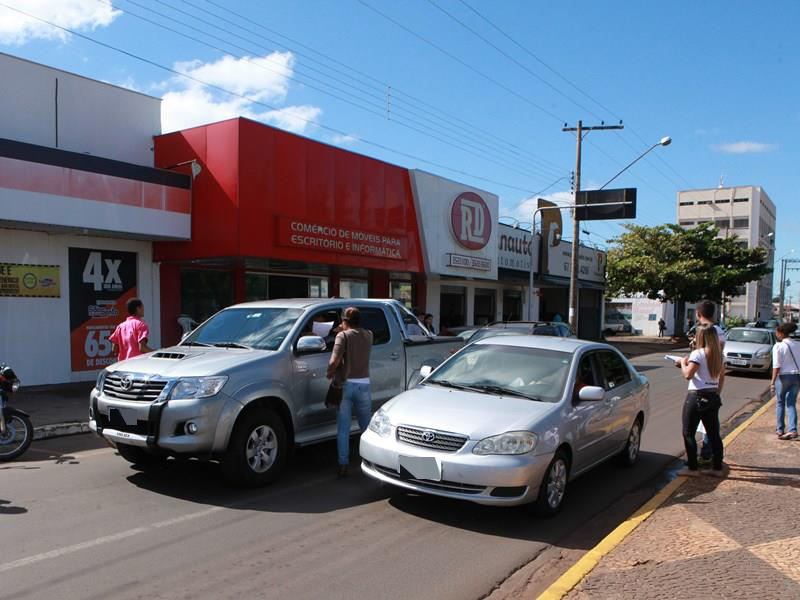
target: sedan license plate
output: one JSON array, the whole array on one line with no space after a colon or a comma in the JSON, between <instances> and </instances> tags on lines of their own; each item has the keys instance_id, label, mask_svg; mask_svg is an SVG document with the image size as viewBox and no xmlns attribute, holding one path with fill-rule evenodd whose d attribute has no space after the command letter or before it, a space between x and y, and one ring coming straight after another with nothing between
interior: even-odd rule
<instances>
[{"instance_id":1,"label":"sedan license plate","mask_svg":"<svg viewBox=\"0 0 800 600\"><path fill-rule=\"evenodd\" d=\"M744 360L731 359L727 362L732 365L739 366L748 366L748 361Z\"/></svg>"},{"instance_id":2,"label":"sedan license plate","mask_svg":"<svg viewBox=\"0 0 800 600\"><path fill-rule=\"evenodd\" d=\"M414 457L401 455L399 458L400 474L402 479L421 479L433 481L441 481L441 466L438 460L434 457Z\"/></svg>"}]
</instances>

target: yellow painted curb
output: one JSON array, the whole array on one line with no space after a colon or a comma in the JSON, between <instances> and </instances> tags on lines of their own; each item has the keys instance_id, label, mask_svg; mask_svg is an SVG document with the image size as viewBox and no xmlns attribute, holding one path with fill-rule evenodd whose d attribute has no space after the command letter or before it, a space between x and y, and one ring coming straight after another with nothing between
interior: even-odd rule
<instances>
[{"instance_id":1,"label":"yellow painted curb","mask_svg":"<svg viewBox=\"0 0 800 600\"><path fill-rule=\"evenodd\" d=\"M603 557L616 547L659 507L677 491L686 480L685 476L678 476L663 488L647 502L591 549L539 596L537 600L559 600L572 590L581 580L587 576ZM726 447L759 417L765 413L775 401L773 397L726 436L723 442Z\"/></svg>"}]
</instances>

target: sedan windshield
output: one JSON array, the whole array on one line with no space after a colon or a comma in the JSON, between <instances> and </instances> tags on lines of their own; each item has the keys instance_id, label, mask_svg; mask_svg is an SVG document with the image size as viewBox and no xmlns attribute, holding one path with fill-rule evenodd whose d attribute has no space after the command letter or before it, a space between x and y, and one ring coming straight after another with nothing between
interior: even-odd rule
<instances>
[{"instance_id":1,"label":"sedan windshield","mask_svg":"<svg viewBox=\"0 0 800 600\"><path fill-rule=\"evenodd\" d=\"M276 350L281 344L302 313L300 309L272 308L234 308L221 311L195 330L180 345L215 346L229 348L253 348L265 350Z\"/></svg>"},{"instance_id":2,"label":"sedan windshield","mask_svg":"<svg viewBox=\"0 0 800 600\"><path fill-rule=\"evenodd\" d=\"M726 333L727 342L743 342L764 345L772 344L770 335L768 332L764 331L741 329L733 329Z\"/></svg>"},{"instance_id":3,"label":"sedan windshield","mask_svg":"<svg viewBox=\"0 0 800 600\"><path fill-rule=\"evenodd\" d=\"M464 388L496 395L519 396L534 400L557 402L562 397L571 359L570 353L531 348L499 345L485 343L468 346L439 368L432 376L425 380L425 384L437 384L448 387Z\"/></svg>"}]
</instances>

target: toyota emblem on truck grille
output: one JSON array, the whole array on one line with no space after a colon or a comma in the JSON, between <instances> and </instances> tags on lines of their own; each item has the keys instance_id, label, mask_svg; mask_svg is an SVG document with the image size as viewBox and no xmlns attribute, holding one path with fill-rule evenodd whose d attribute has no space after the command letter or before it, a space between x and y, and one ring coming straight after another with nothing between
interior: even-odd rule
<instances>
[{"instance_id":1,"label":"toyota emblem on truck grille","mask_svg":"<svg viewBox=\"0 0 800 600\"><path fill-rule=\"evenodd\" d=\"M436 434L432 431L427 430L422 433L422 438L424 442L430 443L434 442L436 439Z\"/></svg>"},{"instance_id":2,"label":"toyota emblem on truck grille","mask_svg":"<svg viewBox=\"0 0 800 600\"><path fill-rule=\"evenodd\" d=\"M131 389L133 382L131 376L127 375L122 377L119 384L122 389L126 391Z\"/></svg>"}]
</instances>

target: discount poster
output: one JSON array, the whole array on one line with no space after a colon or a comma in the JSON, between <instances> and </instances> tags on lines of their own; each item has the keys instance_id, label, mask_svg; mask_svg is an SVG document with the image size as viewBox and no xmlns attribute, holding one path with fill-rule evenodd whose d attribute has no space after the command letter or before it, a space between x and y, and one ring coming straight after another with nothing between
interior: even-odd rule
<instances>
[{"instance_id":1,"label":"discount poster","mask_svg":"<svg viewBox=\"0 0 800 600\"><path fill-rule=\"evenodd\" d=\"M93 371L115 363L117 358L112 353L112 344L109 339L117 325L127 318L126 301L137 296L137 253L79 248L69 248L68 266L69 270L69 286L71 361L72 371Z\"/></svg>"}]
</instances>

